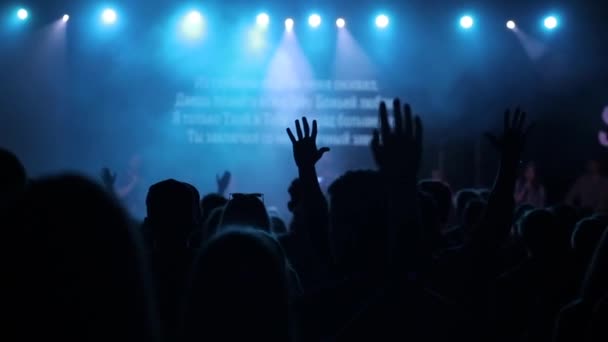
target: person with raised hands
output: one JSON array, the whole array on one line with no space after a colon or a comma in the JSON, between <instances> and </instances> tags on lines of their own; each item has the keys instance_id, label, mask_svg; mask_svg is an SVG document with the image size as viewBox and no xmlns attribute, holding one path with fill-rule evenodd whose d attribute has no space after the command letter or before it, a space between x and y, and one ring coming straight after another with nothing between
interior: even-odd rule
<instances>
[{"instance_id":1,"label":"person with raised hands","mask_svg":"<svg viewBox=\"0 0 608 342\"><path fill-rule=\"evenodd\" d=\"M328 227L329 223L329 211L327 202L320 187L315 166L325 153L330 151L328 147L318 148L316 142L318 129L316 120L312 120L312 128L307 118L303 117L301 121L295 120L296 136L290 128L285 129L292 144L294 161L298 169L298 184L301 191L297 205L292 209L293 215L292 231L281 239L289 256L293 261L297 271L301 273L303 282L307 284L307 278L318 276L319 268L331 264ZM298 260L298 256L302 258L302 253L309 255L303 260ZM296 250L298 255L293 255Z\"/></svg>"},{"instance_id":2,"label":"person with raised hands","mask_svg":"<svg viewBox=\"0 0 608 342\"><path fill-rule=\"evenodd\" d=\"M526 124L527 113L518 108L512 113L507 109L504 114L503 133L499 136L489 133L484 134L500 155L500 164L494 185L490 194L486 210L477 229L473 233L472 240L473 246L484 253L493 253L502 245L510 233L515 205L513 195L516 183L518 167L531 126Z\"/></svg>"},{"instance_id":3,"label":"person with raised hands","mask_svg":"<svg viewBox=\"0 0 608 342\"><path fill-rule=\"evenodd\" d=\"M381 102L379 108L379 117L380 127L374 131L371 143L371 148L374 159L385 182L385 188L388 199L388 225L389 230L388 243L389 264L393 265L397 263L400 267L395 269L407 269L409 273L415 270L419 261L415 261L418 245L422 238L421 233L417 201L417 184L422 155L422 123L420 117L412 115L411 107L407 104L402 106L399 99L394 99L393 106L394 128L390 127L386 102Z\"/></svg>"}]
</instances>

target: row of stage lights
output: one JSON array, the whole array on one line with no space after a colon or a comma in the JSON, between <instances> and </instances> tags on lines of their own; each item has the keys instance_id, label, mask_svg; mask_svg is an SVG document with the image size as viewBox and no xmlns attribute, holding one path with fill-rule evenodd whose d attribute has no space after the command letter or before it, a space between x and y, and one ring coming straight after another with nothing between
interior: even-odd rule
<instances>
[{"instance_id":1,"label":"row of stage lights","mask_svg":"<svg viewBox=\"0 0 608 342\"><path fill-rule=\"evenodd\" d=\"M183 30L194 35L198 30L202 28L204 21L202 14L197 11L190 11L184 18L182 26ZM112 25L116 23L118 19L118 14L114 9L108 8L102 11L100 15L101 21L107 25ZM459 22L462 29L471 29L476 22L472 16L466 15L461 17ZM381 29L388 27L390 20L388 16L384 14L380 14L375 19L375 25ZM543 22L544 27L550 30L555 29L558 25L558 19L554 16L547 16ZM270 23L270 18L268 14L264 13L259 13L256 18L257 25L261 27L267 27ZM320 26L322 22L321 16L317 14L313 14L308 17L308 23L310 27L315 28ZM17 11L18 20L28 20L29 14L26 9L22 8ZM295 23L293 18L287 18L284 22L285 28L288 32L293 29ZM335 23L338 28L344 28L346 25L346 20L343 18L338 18ZM506 27L512 30L517 27L516 23L512 20L506 21ZM66 13L62 18L62 22L67 22L71 17Z\"/></svg>"}]
</instances>

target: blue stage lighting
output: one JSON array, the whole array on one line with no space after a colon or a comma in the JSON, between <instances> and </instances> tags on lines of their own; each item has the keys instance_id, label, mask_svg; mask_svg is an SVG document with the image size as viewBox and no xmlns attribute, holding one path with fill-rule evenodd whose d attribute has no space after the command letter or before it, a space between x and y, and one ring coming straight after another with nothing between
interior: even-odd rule
<instances>
[{"instance_id":1,"label":"blue stage lighting","mask_svg":"<svg viewBox=\"0 0 608 342\"><path fill-rule=\"evenodd\" d=\"M313 14L309 16L308 21L309 25L314 28L320 26L321 22L321 17L317 14Z\"/></svg>"},{"instance_id":2,"label":"blue stage lighting","mask_svg":"<svg viewBox=\"0 0 608 342\"><path fill-rule=\"evenodd\" d=\"M269 24L270 18L269 20L269 15L265 13L261 13L257 15L256 20L257 25L261 27L267 27Z\"/></svg>"},{"instance_id":3,"label":"blue stage lighting","mask_svg":"<svg viewBox=\"0 0 608 342\"><path fill-rule=\"evenodd\" d=\"M287 18L285 21L285 30L289 32L291 32L293 30L294 24L294 20L291 18Z\"/></svg>"},{"instance_id":4,"label":"blue stage lighting","mask_svg":"<svg viewBox=\"0 0 608 342\"><path fill-rule=\"evenodd\" d=\"M507 20L506 27L511 30L512 30L516 28L516 25L514 21L513 20L509 20L508 22Z\"/></svg>"},{"instance_id":5,"label":"blue stage lighting","mask_svg":"<svg viewBox=\"0 0 608 342\"><path fill-rule=\"evenodd\" d=\"M195 39L200 37L203 33L204 29L204 20L202 15L199 11L193 10L186 15L183 20L181 27L183 34L189 38Z\"/></svg>"},{"instance_id":6,"label":"blue stage lighting","mask_svg":"<svg viewBox=\"0 0 608 342\"><path fill-rule=\"evenodd\" d=\"M70 17L68 14L65 14L62 18L62 20L64 23L69 21Z\"/></svg>"},{"instance_id":7,"label":"blue stage lighting","mask_svg":"<svg viewBox=\"0 0 608 342\"><path fill-rule=\"evenodd\" d=\"M544 27L550 30L555 29L558 25L558 21L556 17L552 16L549 16L544 19Z\"/></svg>"},{"instance_id":8,"label":"blue stage lighting","mask_svg":"<svg viewBox=\"0 0 608 342\"><path fill-rule=\"evenodd\" d=\"M472 17L467 15L460 18L460 26L465 29L469 29L474 25L474 21Z\"/></svg>"},{"instance_id":9,"label":"blue stage lighting","mask_svg":"<svg viewBox=\"0 0 608 342\"><path fill-rule=\"evenodd\" d=\"M112 9L108 8L109 9L105 9L102 13L101 18L104 24L109 25L116 23L118 17L116 11Z\"/></svg>"},{"instance_id":10,"label":"blue stage lighting","mask_svg":"<svg viewBox=\"0 0 608 342\"><path fill-rule=\"evenodd\" d=\"M342 28L345 27L346 21L345 23L345 19L341 18L338 18L336 21L336 25L338 28Z\"/></svg>"},{"instance_id":11,"label":"blue stage lighting","mask_svg":"<svg viewBox=\"0 0 608 342\"><path fill-rule=\"evenodd\" d=\"M28 18L29 14L27 10L22 8L17 11L17 17L21 20L26 20Z\"/></svg>"},{"instance_id":12,"label":"blue stage lighting","mask_svg":"<svg viewBox=\"0 0 608 342\"><path fill-rule=\"evenodd\" d=\"M387 27L389 23L389 19L387 15L381 14L382 15L378 15L375 20L375 23L378 28L385 28Z\"/></svg>"}]
</instances>

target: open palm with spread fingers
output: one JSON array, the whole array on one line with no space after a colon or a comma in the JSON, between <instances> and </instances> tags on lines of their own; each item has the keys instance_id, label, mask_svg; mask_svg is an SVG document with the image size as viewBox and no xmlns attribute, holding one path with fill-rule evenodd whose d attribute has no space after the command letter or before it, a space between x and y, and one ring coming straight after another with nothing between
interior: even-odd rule
<instances>
[{"instance_id":1,"label":"open palm with spread fingers","mask_svg":"<svg viewBox=\"0 0 608 342\"><path fill-rule=\"evenodd\" d=\"M504 114L503 130L502 135L498 137L490 133L485 134L486 137L495 148L501 153L503 161L513 163L519 162L527 137L533 125L526 126L526 119L527 113L517 108L511 116L511 111L507 109Z\"/></svg>"},{"instance_id":2,"label":"open palm with spread fingers","mask_svg":"<svg viewBox=\"0 0 608 342\"><path fill-rule=\"evenodd\" d=\"M293 145L293 153L295 162L298 168L309 168L314 167L324 154L330 150L328 147L317 148L316 142L317 132L317 124L316 120L312 120L312 130L306 117L302 117L302 127L299 120L295 120L295 124L297 139L294 135L290 128L287 128L287 133Z\"/></svg>"},{"instance_id":3,"label":"open palm with spread fingers","mask_svg":"<svg viewBox=\"0 0 608 342\"><path fill-rule=\"evenodd\" d=\"M371 145L373 155L377 165L382 172L386 172L395 176L405 175L412 176L416 176L420 167L422 152L422 123L418 116L413 116L410 106L406 104L402 107L401 103L399 99L395 99L393 103L394 129L390 127L387 107L385 103L381 101L379 109L380 130L374 130Z\"/></svg>"}]
</instances>

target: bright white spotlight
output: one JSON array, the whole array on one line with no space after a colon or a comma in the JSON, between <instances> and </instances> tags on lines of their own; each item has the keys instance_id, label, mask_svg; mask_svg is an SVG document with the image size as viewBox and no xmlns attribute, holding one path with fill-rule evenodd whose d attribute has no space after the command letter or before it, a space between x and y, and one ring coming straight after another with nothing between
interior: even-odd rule
<instances>
[{"instance_id":1,"label":"bright white spotlight","mask_svg":"<svg viewBox=\"0 0 608 342\"><path fill-rule=\"evenodd\" d=\"M114 24L117 20L117 14L115 10L111 9L105 9L102 13L102 17L101 17L103 22L108 25Z\"/></svg>"},{"instance_id":2,"label":"bright white spotlight","mask_svg":"<svg viewBox=\"0 0 608 342\"><path fill-rule=\"evenodd\" d=\"M549 16L544 19L544 25L546 28L551 30L552 29L556 28L558 24L557 18L553 16Z\"/></svg>"},{"instance_id":3,"label":"bright white spotlight","mask_svg":"<svg viewBox=\"0 0 608 342\"><path fill-rule=\"evenodd\" d=\"M29 15L27 10L22 8L17 11L17 17L21 20L25 20L27 19Z\"/></svg>"},{"instance_id":4,"label":"bright white spotlight","mask_svg":"<svg viewBox=\"0 0 608 342\"><path fill-rule=\"evenodd\" d=\"M63 15L62 20L64 23L69 21L70 17L68 14L64 14L66 15Z\"/></svg>"},{"instance_id":5,"label":"bright white spotlight","mask_svg":"<svg viewBox=\"0 0 608 342\"><path fill-rule=\"evenodd\" d=\"M285 21L285 27L286 31L291 32L293 30L294 24L294 20L291 18L287 18Z\"/></svg>"},{"instance_id":6,"label":"bright white spotlight","mask_svg":"<svg viewBox=\"0 0 608 342\"><path fill-rule=\"evenodd\" d=\"M516 28L516 25L514 21L513 20L509 20L508 22L507 20L506 27L511 30L512 30Z\"/></svg>"},{"instance_id":7,"label":"bright white spotlight","mask_svg":"<svg viewBox=\"0 0 608 342\"><path fill-rule=\"evenodd\" d=\"M321 18L318 14L314 14L309 17L308 22L311 27L315 28L321 25Z\"/></svg>"},{"instance_id":8,"label":"bright white spotlight","mask_svg":"<svg viewBox=\"0 0 608 342\"><path fill-rule=\"evenodd\" d=\"M267 27L269 24L270 19L269 18L268 14L264 13L261 13L257 15L256 20L257 25L263 27Z\"/></svg>"},{"instance_id":9,"label":"bright white spotlight","mask_svg":"<svg viewBox=\"0 0 608 342\"><path fill-rule=\"evenodd\" d=\"M378 28L384 28L388 26L389 22L389 18L385 15L381 14L383 15L378 15L375 20L375 23Z\"/></svg>"},{"instance_id":10,"label":"bright white spotlight","mask_svg":"<svg viewBox=\"0 0 608 342\"><path fill-rule=\"evenodd\" d=\"M341 18L338 18L336 21L336 25L338 28L342 28L345 27L346 21L345 23L345 19Z\"/></svg>"},{"instance_id":11,"label":"bright white spotlight","mask_svg":"<svg viewBox=\"0 0 608 342\"><path fill-rule=\"evenodd\" d=\"M467 15L468 16L465 16L461 17L460 22L460 26L465 29L469 29L473 26L474 22L473 18L472 17Z\"/></svg>"},{"instance_id":12,"label":"bright white spotlight","mask_svg":"<svg viewBox=\"0 0 608 342\"><path fill-rule=\"evenodd\" d=\"M192 38L197 38L201 36L203 32L204 21L202 15L199 11L194 10L190 12L184 17L181 28L183 32L187 37Z\"/></svg>"}]
</instances>

